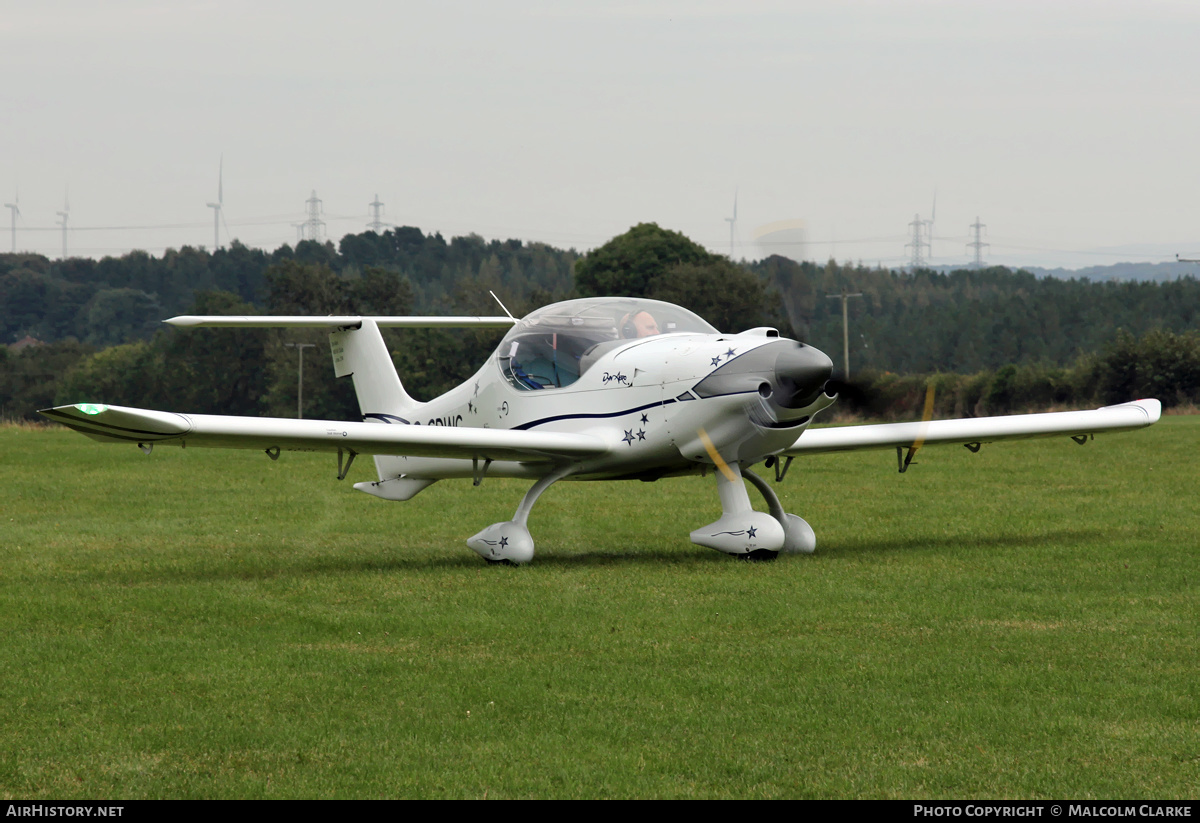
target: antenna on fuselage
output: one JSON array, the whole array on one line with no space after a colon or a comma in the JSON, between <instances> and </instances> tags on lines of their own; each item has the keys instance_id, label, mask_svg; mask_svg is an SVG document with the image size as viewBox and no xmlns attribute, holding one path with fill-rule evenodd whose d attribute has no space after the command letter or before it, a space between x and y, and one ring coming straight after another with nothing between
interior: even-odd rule
<instances>
[{"instance_id":1,"label":"antenna on fuselage","mask_svg":"<svg viewBox=\"0 0 1200 823\"><path fill-rule=\"evenodd\" d=\"M515 322L517 320L505 306L499 298L495 295L494 291L490 290L489 289L489 293L505 312L507 316Z\"/></svg>"}]
</instances>

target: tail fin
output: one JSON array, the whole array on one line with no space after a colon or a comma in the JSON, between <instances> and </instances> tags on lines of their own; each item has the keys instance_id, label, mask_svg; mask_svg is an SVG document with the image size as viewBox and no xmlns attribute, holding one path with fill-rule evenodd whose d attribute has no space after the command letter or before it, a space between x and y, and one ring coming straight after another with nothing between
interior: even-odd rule
<instances>
[{"instance_id":1,"label":"tail fin","mask_svg":"<svg viewBox=\"0 0 1200 823\"><path fill-rule=\"evenodd\" d=\"M202 316L185 315L167 319L166 323L180 327L302 328L324 327L337 329L330 336L336 376L353 376L355 389L363 418L386 422L407 422L403 417L422 405L407 394L402 386L380 332L379 327L416 328L439 328L472 327L509 328L517 321L511 317L463 316L386 316L374 317L340 316Z\"/></svg>"},{"instance_id":2,"label":"tail fin","mask_svg":"<svg viewBox=\"0 0 1200 823\"><path fill-rule=\"evenodd\" d=\"M351 376L363 418L391 422L390 418L397 417L404 418L420 404L404 390L375 319L363 317L360 328L340 329L329 334L336 377Z\"/></svg>"},{"instance_id":3,"label":"tail fin","mask_svg":"<svg viewBox=\"0 0 1200 823\"><path fill-rule=\"evenodd\" d=\"M405 393L379 328L444 328L467 327L510 328L517 322L513 317L447 316L420 317L416 316L369 317L349 316L187 316L169 318L166 323L179 327L306 328L322 327L335 329L330 335L336 377L352 376L363 419L384 423L405 423L421 404ZM386 499L406 501L432 483L433 479L405 476L406 458L375 455L379 483L357 483L356 488Z\"/></svg>"}]
</instances>

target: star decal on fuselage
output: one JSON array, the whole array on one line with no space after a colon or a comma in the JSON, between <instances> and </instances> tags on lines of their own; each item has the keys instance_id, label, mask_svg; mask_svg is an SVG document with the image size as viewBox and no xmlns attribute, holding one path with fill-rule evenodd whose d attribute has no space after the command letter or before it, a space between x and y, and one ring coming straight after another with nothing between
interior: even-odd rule
<instances>
[{"instance_id":1,"label":"star decal on fuselage","mask_svg":"<svg viewBox=\"0 0 1200 823\"><path fill-rule=\"evenodd\" d=\"M632 430L625 430L625 436L621 439L626 443L631 446L634 439L634 436Z\"/></svg>"},{"instance_id":2,"label":"star decal on fuselage","mask_svg":"<svg viewBox=\"0 0 1200 823\"><path fill-rule=\"evenodd\" d=\"M711 366L720 366L723 357L726 362L734 357L736 350L731 347L723 354L719 354L711 359Z\"/></svg>"}]
</instances>

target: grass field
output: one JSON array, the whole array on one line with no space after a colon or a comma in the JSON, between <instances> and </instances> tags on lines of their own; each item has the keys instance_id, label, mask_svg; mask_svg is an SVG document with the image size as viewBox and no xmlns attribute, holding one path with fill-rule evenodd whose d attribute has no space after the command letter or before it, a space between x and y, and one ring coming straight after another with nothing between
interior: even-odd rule
<instances>
[{"instance_id":1,"label":"grass field","mask_svg":"<svg viewBox=\"0 0 1200 823\"><path fill-rule=\"evenodd\" d=\"M335 481L335 457L161 448L146 458L135 447L103 446L61 429L0 428L0 629L0 793L4 798L321 797L790 797L1194 798L1200 795L1200 527L1197 474L1200 417L1173 417L1143 432L1099 437L1081 449L1067 438L987 446L976 456L959 447L928 448L903 476L889 451L798 459L780 490L785 504L817 529L818 554L749 565L688 543L687 532L720 514L713 479L556 485L541 499L530 521L539 556L526 568L488 567L462 541L486 524L509 518L527 484L503 481L438 483L409 503L385 503L348 488L373 468L361 459L346 482Z\"/></svg>"}]
</instances>

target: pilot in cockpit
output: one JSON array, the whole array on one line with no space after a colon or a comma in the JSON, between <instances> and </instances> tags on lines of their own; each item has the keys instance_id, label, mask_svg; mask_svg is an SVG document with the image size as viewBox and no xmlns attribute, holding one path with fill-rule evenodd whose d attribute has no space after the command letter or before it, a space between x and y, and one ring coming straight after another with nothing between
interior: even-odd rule
<instances>
[{"instance_id":1,"label":"pilot in cockpit","mask_svg":"<svg viewBox=\"0 0 1200 823\"><path fill-rule=\"evenodd\" d=\"M661 332L654 316L647 311L641 310L625 315L621 322L621 336L626 339L633 339L659 335Z\"/></svg>"}]
</instances>

